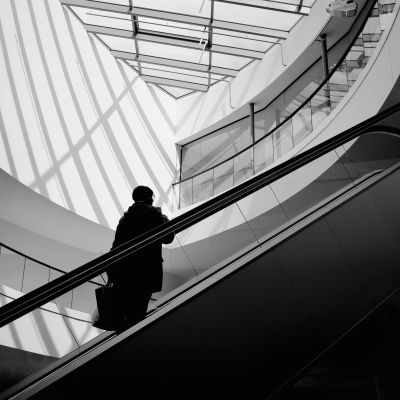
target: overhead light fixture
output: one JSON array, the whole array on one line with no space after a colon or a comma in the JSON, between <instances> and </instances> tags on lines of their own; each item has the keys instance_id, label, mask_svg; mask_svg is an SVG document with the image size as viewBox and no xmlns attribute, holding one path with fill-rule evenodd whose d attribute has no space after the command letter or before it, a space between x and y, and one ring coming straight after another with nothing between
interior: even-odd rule
<instances>
[{"instance_id":1,"label":"overhead light fixture","mask_svg":"<svg viewBox=\"0 0 400 400\"><path fill-rule=\"evenodd\" d=\"M356 13L358 6L356 1L354 0L337 0L330 3L329 4L326 10L328 13L334 17L353 17Z\"/></svg>"}]
</instances>

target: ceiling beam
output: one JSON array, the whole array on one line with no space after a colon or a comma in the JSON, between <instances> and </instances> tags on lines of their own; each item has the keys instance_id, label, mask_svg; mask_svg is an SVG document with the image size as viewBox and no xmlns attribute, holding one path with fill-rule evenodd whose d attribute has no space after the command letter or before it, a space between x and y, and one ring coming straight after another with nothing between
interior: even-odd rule
<instances>
[{"instance_id":1,"label":"ceiling beam","mask_svg":"<svg viewBox=\"0 0 400 400\"><path fill-rule=\"evenodd\" d=\"M205 64L200 64L182 61L147 55L128 52L119 51L115 50L111 50L111 53L114 57L125 60L151 64L156 65L160 65L182 69L205 73L209 71L209 66ZM238 71L232 69L214 66L212 66L210 72L214 74L225 76L234 77L238 75Z\"/></svg>"},{"instance_id":2,"label":"ceiling beam","mask_svg":"<svg viewBox=\"0 0 400 400\"><path fill-rule=\"evenodd\" d=\"M287 6L293 7L293 10L279 8L279 6L272 7L270 6L266 6L266 2L261 0L213 0L216 2L231 4L235 5L251 7L258 8L271 11L278 12L293 14L304 16L308 15L310 13L301 12L301 6L294 4L277 3L279 4L283 4Z\"/></svg>"},{"instance_id":3,"label":"ceiling beam","mask_svg":"<svg viewBox=\"0 0 400 400\"><path fill-rule=\"evenodd\" d=\"M140 31L135 37L138 41L146 41L166 45L181 47L202 51L202 48L197 38L184 38L169 34L163 35L144 33L144 31ZM216 53L260 60L264 57L264 52L221 45L212 45L212 51ZM90 33L106 35L124 38L128 39L132 39L133 37L132 31L124 30L116 28L98 26L94 25L84 24L85 29ZM210 51L206 46L205 51Z\"/></svg>"},{"instance_id":4,"label":"ceiling beam","mask_svg":"<svg viewBox=\"0 0 400 400\"><path fill-rule=\"evenodd\" d=\"M176 13L165 11L135 7L131 8L127 5L121 5L92 0L60 0L63 5L73 6L87 8L124 14L128 15L132 14L138 17L144 17L171 21L179 23L191 24L199 26L208 26L210 22L210 18L198 16ZM212 25L214 28L243 33L249 33L260 36L281 39L286 39L288 35L287 31L256 26L221 20L213 20Z\"/></svg>"},{"instance_id":5,"label":"ceiling beam","mask_svg":"<svg viewBox=\"0 0 400 400\"><path fill-rule=\"evenodd\" d=\"M141 77L145 82L150 83L161 85L177 87L191 90L198 91L207 92L209 86L190 82L165 78L152 76L143 74Z\"/></svg>"}]
</instances>

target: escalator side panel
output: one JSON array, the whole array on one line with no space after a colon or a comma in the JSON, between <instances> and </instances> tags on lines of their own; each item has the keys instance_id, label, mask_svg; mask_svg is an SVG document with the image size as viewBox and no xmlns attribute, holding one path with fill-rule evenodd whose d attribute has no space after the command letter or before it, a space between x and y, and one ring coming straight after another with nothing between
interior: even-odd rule
<instances>
[{"instance_id":1,"label":"escalator side panel","mask_svg":"<svg viewBox=\"0 0 400 400\"><path fill-rule=\"evenodd\" d=\"M274 250L305 305L325 345L341 334L344 330L348 329L358 316L366 313L371 306L370 300L361 283L336 240L325 219L323 218L283 243Z\"/></svg>"},{"instance_id":2,"label":"escalator side panel","mask_svg":"<svg viewBox=\"0 0 400 400\"><path fill-rule=\"evenodd\" d=\"M374 304L380 301L391 291L398 287L400 283L400 276L396 279L399 269L399 241L390 229L381 215L382 209L376 205L371 196L370 192L363 192L346 205L326 216L326 220L356 274L362 282ZM380 192L383 182L379 182L373 190ZM372 245L376 248L373 252L366 247ZM393 217L400 212L393 210ZM390 195L396 190L393 186ZM393 204L394 197L390 203Z\"/></svg>"},{"instance_id":3,"label":"escalator side panel","mask_svg":"<svg viewBox=\"0 0 400 400\"><path fill-rule=\"evenodd\" d=\"M371 198L367 194L373 189L374 198L385 197L385 210L396 210L399 198L390 195L385 180L390 179L392 188L400 186L400 169L393 174L366 191L349 200L265 253L242 268L220 280L136 332L135 327L114 339L114 345L95 357L85 356L82 360L87 362L75 366L73 372L61 377L31 398L37 399L52 398L70 398L78 393L82 397L89 394L92 398L124 397L126 392L152 399L166 398L185 399L223 398L236 399L263 399L301 364L306 365L316 355L361 318L374 304L360 279L350 252L340 246L339 229L332 226L344 224L350 248L364 249L358 253L360 265L365 264L371 270L380 254L388 254L391 262L400 258L400 246L393 247L394 241L400 238L393 233L394 225L389 230L381 217L382 210L371 205ZM377 265L375 277L368 282L375 285L380 296L389 295L390 288L380 288L381 282L400 282L400 268L382 268ZM76 382L88 383L87 387L81 384L77 390ZM250 323L250 319L261 321L259 327L254 322ZM362 229L357 225L363 214ZM301 271L309 278L307 282L302 276ZM359 213L354 212L355 205L360 209Z\"/></svg>"},{"instance_id":4,"label":"escalator side panel","mask_svg":"<svg viewBox=\"0 0 400 400\"><path fill-rule=\"evenodd\" d=\"M372 187L369 192L379 210L380 214L389 228L394 234L399 242L400 240L400 214L399 210L400 198L400 191L396 175L393 174L389 176L384 180L379 183L376 187Z\"/></svg>"}]
</instances>

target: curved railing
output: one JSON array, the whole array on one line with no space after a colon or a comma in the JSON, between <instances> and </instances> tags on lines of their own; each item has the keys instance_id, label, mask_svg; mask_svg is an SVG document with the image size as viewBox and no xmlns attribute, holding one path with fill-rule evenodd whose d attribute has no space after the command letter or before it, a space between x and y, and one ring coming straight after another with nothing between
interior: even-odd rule
<instances>
[{"instance_id":1,"label":"curved railing","mask_svg":"<svg viewBox=\"0 0 400 400\"><path fill-rule=\"evenodd\" d=\"M218 194L240 183L269 166L280 158L304 139L324 120L329 116L350 89L367 64L384 31L384 26L381 21L382 16L393 11L396 0L389 3L378 0L375 5L362 31L358 36L348 52L332 67L327 79L313 79L299 94L295 95L290 103L282 108L285 103L284 97L288 95L286 91L265 108L255 113L255 141L228 158L223 153L227 151L223 143L212 142L213 150L220 148L218 158L224 160L172 185L177 203L175 208L183 208ZM250 117L246 117L220 130L228 130L234 136L236 131L240 130L248 132L247 142L250 142ZM208 159L205 155L201 153L201 160ZM196 160L196 154L190 155ZM240 137L240 141L247 141Z\"/></svg>"},{"instance_id":2,"label":"curved railing","mask_svg":"<svg viewBox=\"0 0 400 400\"><path fill-rule=\"evenodd\" d=\"M0 292L0 294L10 299L16 299L5 292L7 287L15 290L15 296L19 293L25 294L30 292L57 278L66 274L66 272L20 252L3 243L0 243L0 283L3 288ZM92 313L95 303L95 299L87 294L92 293L94 289L105 284L104 277L101 275L93 281L89 281L84 285L71 291L56 299L57 306L66 307L79 311Z\"/></svg>"}]
</instances>

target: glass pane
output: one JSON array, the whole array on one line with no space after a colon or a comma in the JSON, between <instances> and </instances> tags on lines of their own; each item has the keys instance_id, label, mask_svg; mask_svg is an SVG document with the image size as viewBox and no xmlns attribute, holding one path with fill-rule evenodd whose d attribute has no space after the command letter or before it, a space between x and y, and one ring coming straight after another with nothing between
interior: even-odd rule
<instances>
[{"instance_id":1,"label":"glass pane","mask_svg":"<svg viewBox=\"0 0 400 400\"><path fill-rule=\"evenodd\" d=\"M63 295L58 297L56 301L59 306L70 307L72 307L72 301L73 297L72 292L71 290ZM63 275L65 275L55 270L50 270L50 281L55 279Z\"/></svg>"},{"instance_id":2,"label":"glass pane","mask_svg":"<svg viewBox=\"0 0 400 400\"><path fill-rule=\"evenodd\" d=\"M266 131L265 110L262 110L262 111L255 113L254 119L255 129L255 141L256 141L263 137L266 133Z\"/></svg>"},{"instance_id":3,"label":"glass pane","mask_svg":"<svg viewBox=\"0 0 400 400\"><path fill-rule=\"evenodd\" d=\"M3 247L0 247L1 252L0 255L0 282L4 291L4 286L20 291L22 287L23 283L23 277L25 261L25 257L11 251Z\"/></svg>"},{"instance_id":4,"label":"glass pane","mask_svg":"<svg viewBox=\"0 0 400 400\"><path fill-rule=\"evenodd\" d=\"M292 118L293 133L293 137L294 145L296 145L299 143L312 132L313 128L312 124L311 111L311 107L307 104L300 109Z\"/></svg>"},{"instance_id":5,"label":"glass pane","mask_svg":"<svg viewBox=\"0 0 400 400\"><path fill-rule=\"evenodd\" d=\"M132 22L130 16L119 13L108 11L96 10L88 8L82 7L74 7L73 5L72 9L85 24L95 25L98 26L109 27L126 30L132 30Z\"/></svg>"},{"instance_id":6,"label":"glass pane","mask_svg":"<svg viewBox=\"0 0 400 400\"><path fill-rule=\"evenodd\" d=\"M252 140L250 131L249 120L248 118L228 126L218 131L186 145L182 146L182 178L189 177L222 162L239 152L244 148L250 145Z\"/></svg>"},{"instance_id":7,"label":"glass pane","mask_svg":"<svg viewBox=\"0 0 400 400\"><path fill-rule=\"evenodd\" d=\"M203 164L201 160L202 160L202 151L201 142L197 143L195 143L182 147L182 158L181 162L182 174L182 179L185 179L197 173L201 170Z\"/></svg>"},{"instance_id":8,"label":"glass pane","mask_svg":"<svg viewBox=\"0 0 400 400\"><path fill-rule=\"evenodd\" d=\"M282 110L283 112L285 106L284 99L284 95L282 94L276 99L266 108L265 113L265 121L266 132L270 132L275 126L281 122L281 118Z\"/></svg>"},{"instance_id":9,"label":"glass pane","mask_svg":"<svg viewBox=\"0 0 400 400\"><path fill-rule=\"evenodd\" d=\"M180 185L179 183L177 184L172 186L172 210L175 211L179 209L179 197Z\"/></svg>"},{"instance_id":10,"label":"glass pane","mask_svg":"<svg viewBox=\"0 0 400 400\"><path fill-rule=\"evenodd\" d=\"M213 195L213 171L211 170L197 176L193 178L193 204L203 200L207 199Z\"/></svg>"},{"instance_id":11,"label":"glass pane","mask_svg":"<svg viewBox=\"0 0 400 400\"><path fill-rule=\"evenodd\" d=\"M135 0L134 5L138 7L149 8L156 10L162 10L172 12L177 12L182 14L197 15L201 15L205 17L210 16L210 2L207 1L203 4L199 3L199 1L193 0L186 0L183 2L179 0L171 0L167 1L163 0Z\"/></svg>"},{"instance_id":12,"label":"glass pane","mask_svg":"<svg viewBox=\"0 0 400 400\"><path fill-rule=\"evenodd\" d=\"M26 260L25 269L23 283L22 292L27 293L43 285L49 281L50 274L50 270L42 265L28 259Z\"/></svg>"},{"instance_id":13,"label":"glass pane","mask_svg":"<svg viewBox=\"0 0 400 400\"><path fill-rule=\"evenodd\" d=\"M182 208L191 205L193 202L193 183L192 179L190 179L180 183L180 208Z\"/></svg>"},{"instance_id":14,"label":"glass pane","mask_svg":"<svg viewBox=\"0 0 400 400\"><path fill-rule=\"evenodd\" d=\"M211 167L225 158L226 147L222 140L224 140L223 136L218 133L212 134L206 137L205 139L198 142L196 146L200 146L201 152L201 158L200 162L196 166L197 173L198 172Z\"/></svg>"},{"instance_id":15,"label":"glass pane","mask_svg":"<svg viewBox=\"0 0 400 400\"><path fill-rule=\"evenodd\" d=\"M332 110L339 104L344 96L345 96L349 89L348 79L347 74L346 66L346 62L343 62L334 73L330 79L329 82L330 95L331 105Z\"/></svg>"},{"instance_id":16,"label":"glass pane","mask_svg":"<svg viewBox=\"0 0 400 400\"><path fill-rule=\"evenodd\" d=\"M234 5L222 2L216 2L214 8L214 16L216 19L228 21L241 24L247 24L274 29L278 29L286 31L290 30L295 23L300 19L300 15L284 13L271 10L264 10L261 8L241 6L239 5Z\"/></svg>"},{"instance_id":17,"label":"glass pane","mask_svg":"<svg viewBox=\"0 0 400 400\"><path fill-rule=\"evenodd\" d=\"M293 134L292 121L291 119L285 123L279 128L275 131L273 133L274 155L276 161L278 159L283 155L286 154L289 150L293 148Z\"/></svg>"},{"instance_id":18,"label":"glass pane","mask_svg":"<svg viewBox=\"0 0 400 400\"><path fill-rule=\"evenodd\" d=\"M240 137L236 139L235 144L235 148L240 149L239 151L241 151L252 144L252 137L250 123L250 118L248 117L241 121L241 133Z\"/></svg>"},{"instance_id":19,"label":"glass pane","mask_svg":"<svg viewBox=\"0 0 400 400\"><path fill-rule=\"evenodd\" d=\"M142 64L141 66L142 74L151 76L164 78L166 79L179 80L206 85L208 84L208 74L199 72L192 72L188 70L184 70L165 66L147 66L147 64Z\"/></svg>"},{"instance_id":20,"label":"glass pane","mask_svg":"<svg viewBox=\"0 0 400 400\"><path fill-rule=\"evenodd\" d=\"M200 39L206 37L203 26L199 26L176 22L159 20L159 19L150 18L139 16L138 19L139 25L141 32L161 34L177 35L185 37L189 39L197 38L200 42Z\"/></svg>"},{"instance_id":21,"label":"glass pane","mask_svg":"<svg viewBox=\"0 0 400 400\"><path fill-rule=\"evenodd\" d=\"M214 168L214 194L217 194L230 188L234 185L233 179L234 173L233 158L220 165Z\"/></svg>"},{"instance_id":22,"label":"glass pane","mask_svg":"<svg viewBox=\"0 0 400 400\"><path fill-rule=\"evenodd\" d=\"M273 150L272 135L265 138L254 146L254 168L256 174L265 168L273 162Z\"/></svg>"},{"instance_id":23,"label":"glass pane","mask_svg":"<svg viewBox=\"0 0 400 400\"><path fill-rule=\"evenodd\" d=\"M245 66L253 60L245 57L224 54L212 52L212 60L213 66L222 67L238 70L242 69Z\"/></svg>"},{"instance_id":24,"label":"glass pane","mask_svg":"<svg viewBox=\"0 0 400 400\"><path fill-rule=\"evenodd\" d=\"M325 87L320 90L311 100L312 124L314 129L329 115L331 111L330 104L330 97L329 88Z\"/></svg>"},{"instance_id":25,"label":"glass pane","mask_svg":"<svg viewBox=\"0 0 400 400\"><path fill-rule=\"evenodd\" d=\"M236 185L251 177L254 173L253 168L253 149L251 148L238 155L234 159L234 185Z\"/></svg>"},{"instance_id":26,"label":"glass pane","mask_svg":"<svg viewBox=\"0 0 400 400\"><path fill-rule=\"evenodd\" d=\"M84 284L73 290L72 308L75 310L86 312L91 315L94 313L96 306L96 301L93 295L94 291L98 286L90 282Z\"/></svg>"}]
</instances>

